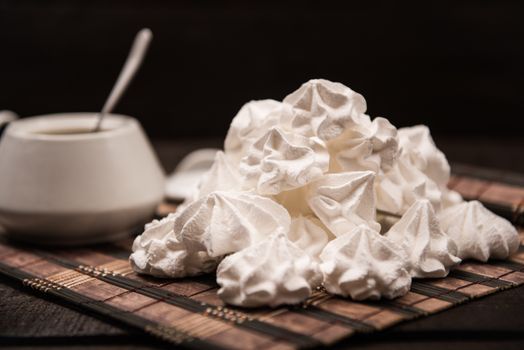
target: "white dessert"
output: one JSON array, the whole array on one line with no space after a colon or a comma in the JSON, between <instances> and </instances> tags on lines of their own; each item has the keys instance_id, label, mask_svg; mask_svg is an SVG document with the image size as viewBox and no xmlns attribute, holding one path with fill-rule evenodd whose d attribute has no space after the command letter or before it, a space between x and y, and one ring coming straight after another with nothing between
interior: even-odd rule
<instances>
[{"instance_id":1,"label":"white dessert","mask_svg":"<svg viewBox=\"0 0 524 350\"><path fill-rule=\"evenodd\" d=\"M219 257L229 253L238 251L254 244L266 238L273 233L281 232L286 234L289 230L291 220L287 211L281 206L272 200L252 193L234 192L225 192L217 191L199 199L186 207L174 221L174 231L179 239L189 248L204 245L210 257Z\"/></svg>"},{"instance_id":2,"label":"white dessert","mask_svg":"<svg viewBox=\"0 0 524 350\"><path fill-rule=\"evenodd\" d=\"M283 106L282 102L268 99L267 100L251 101L244 105L233 119L225 140L224 145L225 152L238 163L246 154L250 146L271 127L277 125L280 120L281 110Z\"/></svg>"},{"instance_id":3,"label":"white dessert","mask_svg":"<svg viewBox=\"0 0 524 350\"><path fill-rule=\"evenodd\" d=\"M410 206L420 199L425 199L429 200L436 210L440 210L442 193L437 184L415 166L406 154L402 152L392 169L387 172L378 175L375 188L377 201L377 208L384 211L395 214L404 214Z\"/></svg>"},{"instance_id":4,"label":"white dessert","mask_svg":"<svg viewBox=\"0 0 524 350\"><path fill-rule=\"evenodd\" d=\"M417 125L417 126L402 128L398 129L399 142L404 154L410 158L411 164L415 165L419 170L425 174L441 188L446 188L449 181L450 173L450 166L445 156L436 146L430 134L429 128L424 125Z\"/></svg>"},{"instance_id":5,"label":"white dessert","mask_svg":"<svg viewBox=\"0 0 524 350\"><path fill-rule=\"evenodd\" d=\"M245 189L254 189L261 195L273 195L300 187L321 176L328 170L329 160L328 152L324 142L315 137L307 137L294 133L285 131L274 126L258 139L251 147L248 155L243 158L240 164L240 172L243 177Z\"/></svg>"},{"instance_id":6,"label":"white dessert","mask_svg":"<svg viewBox=\"0 0 524 350\"><path fill-rule=\"evenodd\" d=\"M307 201L310 207L316 215L323 223L334 235L339 236L347 233L360 224L364 224L369 226L375 230L380 232L380 225L375 221L376 215L375 201L373 190L374 173L369 171L351 172L326 175L320 179L309 184L308 189L309 193Z\"/></svg>"},{"instance_id":7,"label":"white dessert","mask_svg":"<svg viewBox=\"0 0 524 350\"><path fill-rule=\"evenodd\" d=\"M494 214L483 206L480 202L474 201L466 202L450 207L439 214L440 222L442 227L456 243L458 250L458 256L462 259L476 259L484 262L491 258L498 259L505 259L516 252L520 243L517 231L509 221Z\"/></svg>"},{"instance_id":8,"label":"white dessert","mask_svg":"<svg viewBox=\"0 0 524 350\"><path fill-rule=\"evenodd\" d=\"M450 166L444 154L436 147L427 127L423 125L398 129L398 136L400 148L399 158L394 164L391 170L377 176L376 186L377 198L377 207L382 210L402 215L416 200L428 198L437 212L453 204L459 203L462 199L456 192L451 192L446 188L450 175Z\"/></svg>"},{"instance_id":9,"label":"white dessert","mask_svg":"<svg viewBox=\"0 0 524 350\"><path fill-rule=\"evenodd\" d=\"M279 233L227 257L219 264L217 271L217 282L221 287L218 292L219 296L229 304L246 307L255 307L267 305L273 307L284 304L296 304L308 298L315 287L321 283L322 278L317 264L310 256L287 239L284 233Z\"/></svg>"},{"instance_id":10,"label":"white dessert","mask_svg":"<svg viewBox=\"0 0 524 350\"><path fill-rule=\"evenodd\" d=\"M385 236L394 242L402 246L408 255L409 265L408 269L412 277L420 278L429 277L444 277L448 275L450 268L461 262L461 259L456 256L457 252L457 246L442 229L441 229L432 206L428 200L418 200L413 204L396 224L392 226Z\"/></svg>"},{"instance_id":11,"label":"white dessert","mask_svg":"<svg viewBox=\"0 0 524 350\"><path fill-rule=\"evenodd\" d=\"M202 180L198 189L174 214L148 225L144 233L135 240L130 260L135 271L163 277L183 277L213 271L219 263L216 279L221 286L219 295L227 303L247 307L268 305L295 304L307 298L322 278L328 292L357 299L395 298L409 291L411 278L443 277L462 259L472 258L484 261L490 258L506 258L518 248L518 235L509 222L491 213L478 202L465 202L459 194L447 189L451 169L443 153L435 146L428 128L421 125L397 130L386 118L370 118L366 113L366 102L362 95L341 84L315 78L305 83L281 102L273 100L252 101L244 105L233 120L224 143L224 152L217 153L212 167ZM380 235L381 225L377 222L378 212L385 236ZM399 221L389 214L403 215Z\"/></svg>"},{"instance_id":12,"label":"white dessert","mask_svg":"<svg viewBox=\"0 0 524 350\"><path fill-rule=\"evenodd\" d=\"M214 271L220 259L210 257L203 245L192 245L190 250L185 244L179 240L174 232L174 223L179 214L171 214L160 221L156 220L151 223L146 225L144 233L136 238L133 244L133 252L130 257L130 261L131 265L135 271L159 277L181 277L192 276Z\"/></svg>"},{"instance_id":13,"label":"white dessert","mask_svg":"<svg viewBox=\"0 0 524 350\"><path fill-rule=\"evenodd\" d=\"M314 216L303 216L302 215L292 218L290 230L288 234L288 237L291 242L314 258L318 258L321 252L329 241L335 238L331 233L322 223L319 219Z\"/></svg>"},{"instance_id":14,"label":"white dessert","mask_svg":"<svg viewBox=\"0 0 524 350\"><path fill-rule=\"evenodd\" d=\"M398 152L398 141L396 128L383 118L375 118L372 122L368 115L363 115L359 123L348 129L340 136L328 142L328 146L330 153L330 172L341 172L365 170L370 170L376 172L380 170L386 171L390 169L396 159Z\"/></svg>"},{"instance_id":15,"label":"white dessert","mask_svg":"<svg viewBox=\"0 0 524 350\"><path fill-rule=\"evenodd\" d=\"M320 255L322 261L320 268L324 277L324 286L329 293L345 296L349 296L353 299L357 300L386 298L391 299L403 295L408 292L411 285L411 277L407 269L407 257L402 247L364 225L355 227L352 231L329 242Z\"/></svg>"},{"instance_id":16,"label":"white dessert","mask_svg":"<svg viewBox=\"0 0 524 350\"><path fill-rule=\"evenodd\" d=\"M363 96L355 92L349 88L341 84L321 79L314 79L305 83L297 90L286 97L283 102L292 106L291 115L286 117L285 121L289 128L305 136L315 136L325 141L333 139L339 136L347 129L359 123L366 110L366 102Z\"/></svg>"}]
</instances>

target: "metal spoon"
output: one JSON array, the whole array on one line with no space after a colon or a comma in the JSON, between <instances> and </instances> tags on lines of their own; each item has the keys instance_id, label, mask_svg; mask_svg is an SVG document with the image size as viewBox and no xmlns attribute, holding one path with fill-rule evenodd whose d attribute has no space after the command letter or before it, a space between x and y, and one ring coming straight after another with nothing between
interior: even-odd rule
<instances>
[{"instance_id":1,"label":"metal spoon","mask_svg":"<svg viewBox=\"0 0 524 350\"><path fill-rule=\"evenodd\" d=\"M101 130L101 126L105 115L111 112L119 100L135 74L142 62L152 37L152 33L150 29L144 28L137 33L132 47L126 61L114 86L101 111L97 116L97 122L93 132L97 132Z\"/></svg>"}]
</instances>

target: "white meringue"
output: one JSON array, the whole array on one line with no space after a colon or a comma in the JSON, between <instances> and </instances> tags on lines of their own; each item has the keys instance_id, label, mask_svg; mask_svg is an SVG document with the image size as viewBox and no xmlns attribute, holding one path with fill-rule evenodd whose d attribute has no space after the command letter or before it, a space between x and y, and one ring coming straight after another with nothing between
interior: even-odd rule
<instances>
[{"instance_id":1,"label":"white meringue","mask_svg":"<svg viewBox=\"0 0 524 350\"><path fill-rule=\"evenodd\" d=\"M240 172L243 177L246 188L255 188L258 193L264 195L274 195L284 191L300 187L319 177L328 170L329 160L329 155L324 143L319 139L315 137L308 138L295 133L286 132L281 129L273 127L252 145L247 156L243 158L240 164Z\"/></svg>"},{"instance_id":2,"label":"white meringue","mask_svg":"<svg viewBox=\"0 0 524 350\"><path fill-rule=\"evenodd\" d=\"M442 193L437 184L411 163L411 159L403 151L397 160L392 169L385 173L381 173L377 176L375 188L378 209L395 214L404 214L413 203L419 199L428 199L438 213L440 206Z\"/></svg>"},{"instance_id":3,"label":"white meringue","mask_svg":"<svg viewBox=\"0 0 524 350\"><path fill-rule=\"evenodd\" d=\"M437 184L441 188L446 188L449 181L450 173L450 166L445 156L436 146L430 134L429 128L424 125L417 125L417 126L401 128L398 131L399 141L404 154L410 159L410 162Z\"/></svg>"},{"instance_id":4,"label":"white meringue","mask_svg":"<svg viewBox=\"0 0 524 350\"><path fill-rule=\"evenodd\" d=\"M180 213L178 211L169 215L160 221L156 220L146 225L144 233L136 237L132 248L133 252L130 257L130 263L134 270L139 273L143 273L159 277L182 277L191 276L214 271L220 259L209 257L204 246L199 246L193 245L190 251L183 243L179 241L174 233L174 222Z\"/></svg>"},{"instance_id":5,"label":"white meringue","mask_svg":"<svg viewBox=\"0 0 524 350\"><path fill-rule=\"evenodd\" d=\"M308 197L308 203L310 207L316 215L331 232L336 236L346 234L358 225L363 224L370 226L373 230L380 231L380 226L376 221L376 217L375 200L373 190L374 173L370 171L363 171L361 172L350 172L334 174L328 174L308 185L309 196Z\"/></svg>"},{"instance_id":6,"label":"white meringue","mask_svg":"<svg viewBox=\"0 0 524 350\"><path fill-rule=\"evenodd\" d=\"M478 202L465 202L459 194L447 188L450 170L446 157L435 145L427 127L422 125L397 130L387 119L366 116L366 102L363 96L339 83L314 78L280 102L272 100L251 101L243 106L233 120L224 143L225 151L216 153L213 165L201 180L198 190L181 205L176 213L147 225L144 233L136 238L130 260L135 271L163 277L184 277L217 270L217 281L221 287L218 293L225 302L243 307L273 306L298 303L306 299L322 279L328 292L358 299L396 298L408 292L412 277L444 277L460 259L474 258L483 261L493 258L506 258L519 248L518 234L510 223L487 210ZM392 214L403 214L399 221ZM382 223L377 222L377 208ZM380 236L381 224L386 234Z\"/></svg>"},{"instance_id":7,"label":"white meringue","mask_svg":"<svg viewBox=\"0 0 524 350\"><path fill-rule=\"evenodd\" d=\"M334 237L325 227L319 219L313 216L300 216L291 219L291 223L290 230L288 234L288 239L311 256L317 258L329 240L335 239Z\"/></svg>"},{"instance_id":8,"label":"white meringue","mask_svg":"<svg viewBox=\"0 0 524 350\"><path fill-rule=\"evenodd\" d=\"M215 191L240 191L242 187L242 184L240 175L226 155L222 151L218 151L215 156L214 162L210 169L204 174L198 186L197 191L193 194L192 199L196 200Z\"/></svg>"},{"instance_id":9,"label":"white meringue","mask_svg":"<svg viewBox=\"0 0 524 350\"><path fill-rule=\"evenodd\" d=\"M390 124L388 120L383 118L376 118L371 122L368 116L362 118L361 122L348 129L340 136L328 142L328 147L330 154L330 172L369 170L377 172L381 169L385 171L390 170L397 156L398 150L398 141L396 128Z\"/></svg>"},{"instance_id":10,"label":"white meringue","mask_svg":"<svg viewBox=\"0 0 524 350\"><path fill-rule=\"evenodd\" d=\"M303 84L299 89L285 97L283 102L292 106L291 115L282 118L281 122L287 124L289 128L305 136L316 136L325 141L333 139L342 134L347 128L359 123L366 109L366 102L363 96L355 92L349 88L341 84L321 79L313 79Z\"/></svg>"},{"instance_id":11,"label":"white meringue","mask_svg":"<svg viewBox=\"0 0 524 350\"><path fill-rule=\"evenodd\" d=\"M288 240L284 233L279 233L227 257L221 262L217 269L217 282L221 287L218 292L219 297L229 304L246 307L256 307L266 305L273 307L283 304L296 304L306 299L311 295L312 289L321 283L322 278L317 264L310 256Z\"/></svg>"},{"instance_id":12,"label":"white meringue","mask_svg":"<svg viewBox=\"0 0 524 350\"><path fill-rule=\"evenodd\" d=\"M456 244L458 249L458 256L462 259L472 258L484 262L491 258L500 259L505 259L512 254L516 252L519 246L519 238L516 230L509 221L494 214L483 206L480 202L475 200L453 206L441 212L439 216L441 227L446 231Z\"/></svg>"},{"instance_id":13,"label":"white meringue","mask_svg":"<svg viewBox=\"0 0 524 350\"><path fill-rule=\"evenodd\" d=\"M377 208L393 213L402 214L417 200L426 198L431 202L436 212L444 208L460 203L462 199L458 194L447 189L450 176L450 166L444 154L436 147L427 127L422 125L398 129L398 137L401 150L398 159L391 170L378 174L376 184Z\"/></svg>"},{"instance_id":14,"label":"white meringue","mask_svg":"<svg viewBox=\"0 0 524 350\"><path fill-rule=\"evenodd\" d=\"M407 263L407 257L404 251L400 246L366 226L361 225L344 235L338 237L327 244L319 257L322 261L320 268L324 277L324 286L328 292L344 296L349 296L356 300L387 298L391 299L405 294L409 291L411 284L411 277L406 269Z\"/></svg>"},{"instance_id":15,"label":"white meringue","mask_svg":"<svg viewBox=\"0 0 524 350\"><path fill-rule=\"evenodd\" d=\"M224 148L227 154L237 162L244 156L251 145L263 134L271 127L277 125L280 120L280 110L284 107L282 102L266 99L267 100L250 101L244 105L233 119L224 142Z\"/></svg>"},{"instance_id":16,"label":"white meringue","mask_svg":"<svg viewBox=\"0 0 524 350\"><path fill-rule=\"evenodd\" d=\"M270 199L255 194L238 192L227 192L215 191L188 205L174 221L174 230L178 239L190 249L204 245L210 257L217 257L240 250L256 243L268 237L271 233L278 232L288 233L290 225L290 218L288 213L282 206Z\"/></svg>"},{"instance_id":17,"label":"white meringue","mask_svg":"<svg viewBox=\"0 0 524 350\"><path fill-rule=\"evenodd\" d=\"M425 277L444 277L448 275L450 268L460 263L461 259L456 256L457 252L456 244L441 229L432 206L428 200L419 200L414 203L402 217L385 235L389 239L403 247L408 255L410 264L409 271L412 277L422 278Z\"/></svg>"}]
</instances>

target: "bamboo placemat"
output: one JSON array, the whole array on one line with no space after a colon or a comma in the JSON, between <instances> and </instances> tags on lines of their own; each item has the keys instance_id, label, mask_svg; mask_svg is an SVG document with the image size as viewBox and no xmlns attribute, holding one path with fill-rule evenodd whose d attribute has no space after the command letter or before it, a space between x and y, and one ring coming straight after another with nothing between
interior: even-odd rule
<instances>
[{"instance_id":1,"label":"bamboo placemat","mask_svg":"<svg viewBox=\"0 0 524 350\"><path fill-rule=\"evenodd\" d=\"M25 286L70 302L75 306L138 329L169 342L195 348L218 349L291 349L333 344L356 333L380 331L401 322L443 311L464 302L524 283L524 245L520 246L518 253L506 261L491 261L485 264L471 261L464 262L443 279L414 279L410 293L391 301L358 302L326 294L320 287L303 305L273 309L265 308L251 310L225 306L216 294L218 288L213 275L182 279L157 279L139 275L132 271L127 260L132 242L131 238L119 242L79 249L42 249L0 241L0 272L19 281ZM450 186L469 199L478 199L491 209L517 223L523 224L524 188L497 182L486 178L478 179L462 175L451 178ZM167 204L158 209L164 211L172 208ZM520 229L521 241L524 242L524 230Z\"/></svg>"}]
</instances>

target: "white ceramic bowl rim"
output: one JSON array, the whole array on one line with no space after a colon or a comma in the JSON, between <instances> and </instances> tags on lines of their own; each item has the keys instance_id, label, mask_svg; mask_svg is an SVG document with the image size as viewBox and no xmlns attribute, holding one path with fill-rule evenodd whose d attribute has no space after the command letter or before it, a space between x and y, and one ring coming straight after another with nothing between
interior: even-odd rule
<instances>
[{"instance_id":1,"label":"white ceramic bowl rim","mask_svg":"<svg viewBox=\"0 0 524 350\"><path fill-rule=\"evenodd\" d=\"M92 112L75 112L71 113L65 113L51 114L24 118L13 122L9 126L6 131L6 135L19 138L47 141L64 141L100 139L113 137L119 134L125 133L135 129L138 123L134 118L128 116L116 114L107 114L104 119L102 126L102 130L98 132L89 132L65 134L53 134L53 132L75 129L82 129L89 130L95 126L96 122L96 113Z\"/></svg>"}]
</instances>

